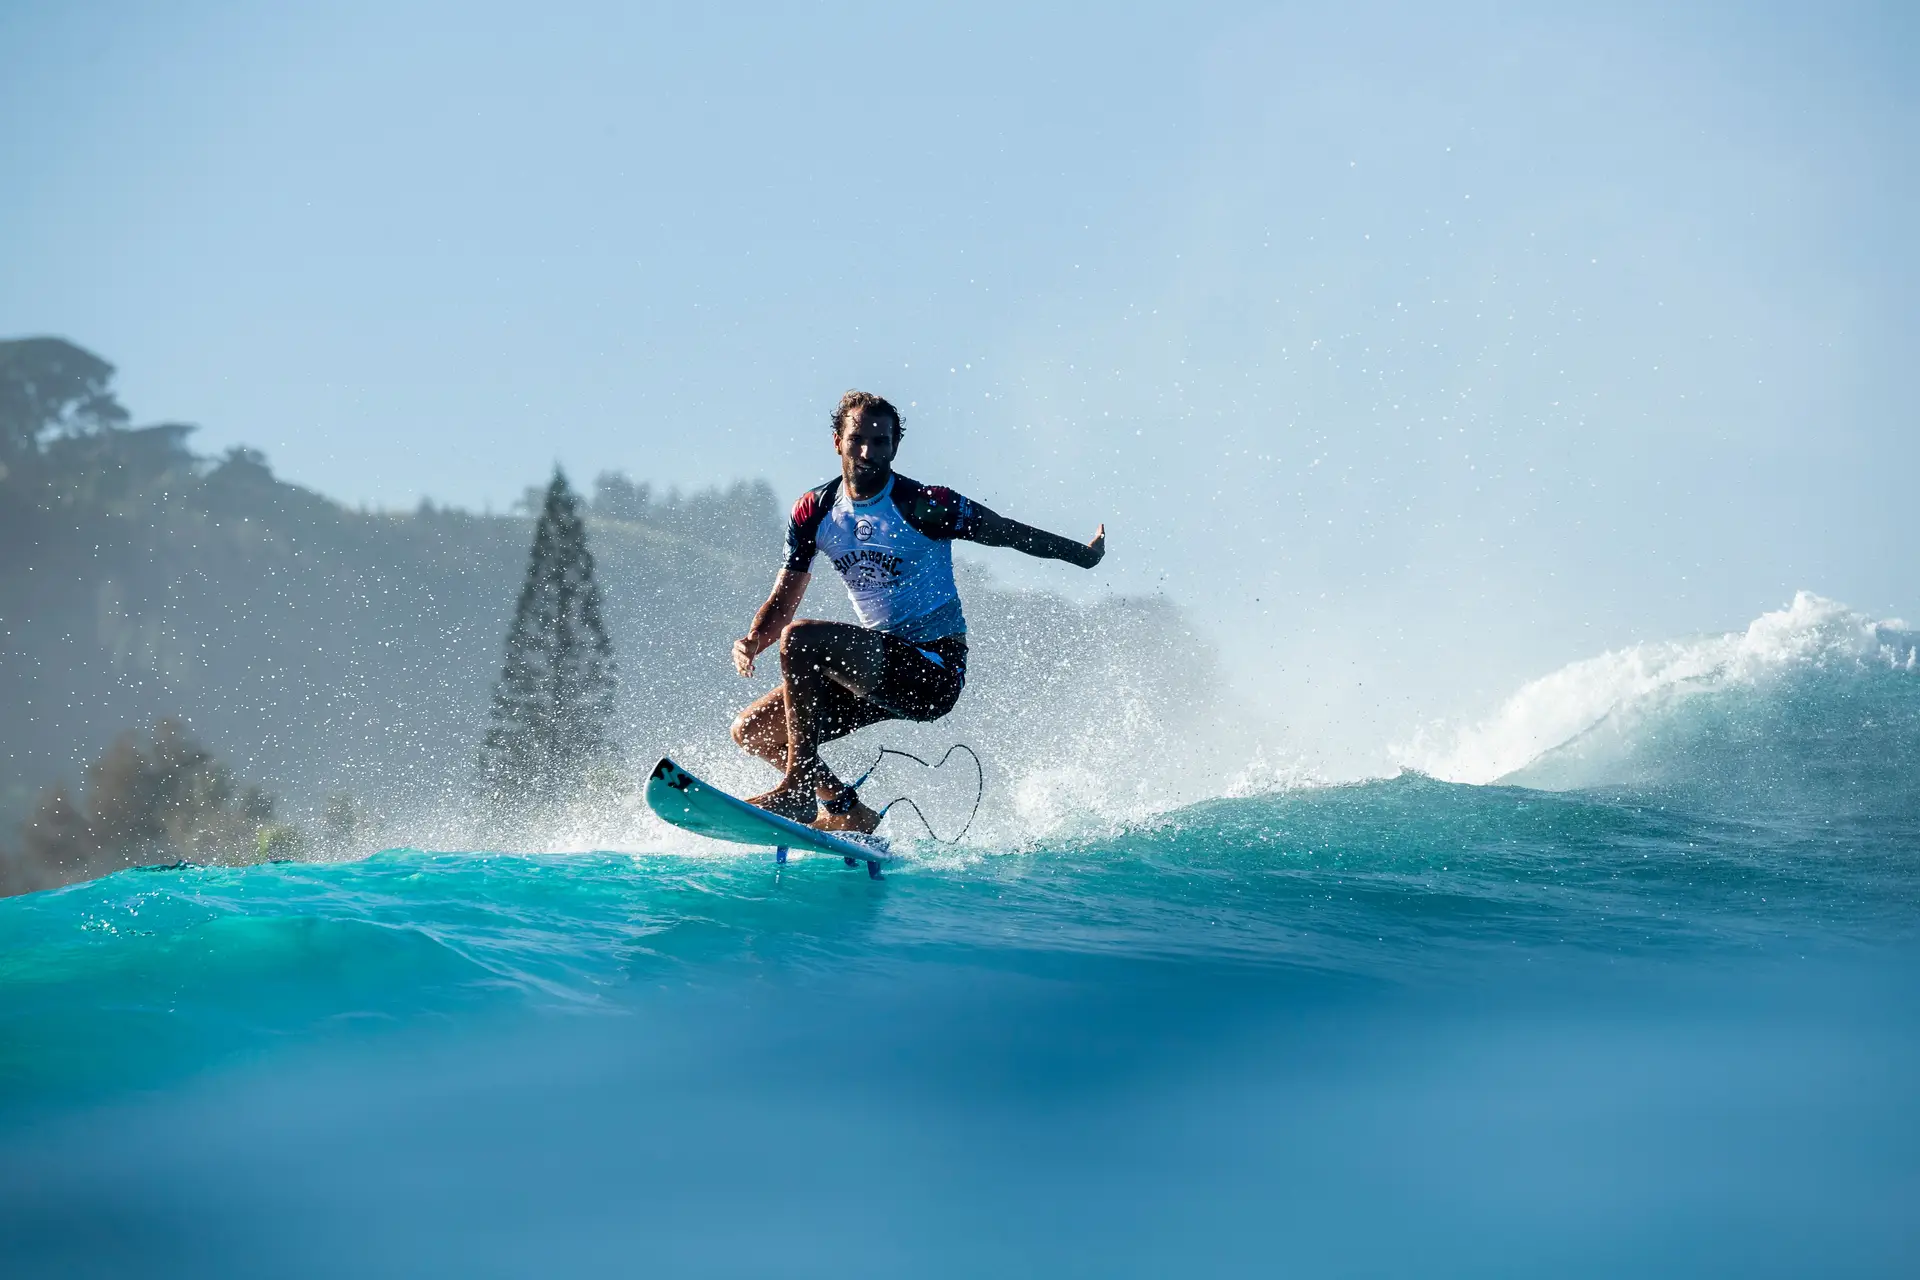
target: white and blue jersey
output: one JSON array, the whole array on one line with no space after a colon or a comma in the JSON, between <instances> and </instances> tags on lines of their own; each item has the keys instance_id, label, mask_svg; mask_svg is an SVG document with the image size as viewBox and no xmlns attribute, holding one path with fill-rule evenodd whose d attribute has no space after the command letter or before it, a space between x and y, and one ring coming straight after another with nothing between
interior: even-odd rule
<instances>
[{"instance_id":1,"label":"white and blue jersey","mask_svg":"<svg viewBox=\"0 0 1920 1280\"><path fill-rule=\"evenodd\" d=\"M796 502L788 530L785 569L809 573L816 552L824 553L843 579L861 624L918 645L965 633L966 626L953 574L951 541L973 538L976 520L974 503L947 488L923 485L896 473L877 496L855 501L837 478L808 492Z\"/></svg>"}]
</instances>

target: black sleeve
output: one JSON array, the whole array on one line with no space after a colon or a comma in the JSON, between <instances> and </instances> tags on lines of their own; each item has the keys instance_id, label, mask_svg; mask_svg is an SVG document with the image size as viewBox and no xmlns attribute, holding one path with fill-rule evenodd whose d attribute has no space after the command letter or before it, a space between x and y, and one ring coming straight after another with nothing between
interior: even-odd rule
<instances>
[{"instance_id":1,"label":"black sleeve","mask_svg":"<svg viewBox=\"0 0 1920 1280\"><path fill-rule=\"evenodd\" d=\"M936 540L973 540L976 529L976 506L966 497L944 486L923 485L907 480L908 493L896 493L896 504L910 525L929 538ZM896 477L896 485L905 478Z\"/></svg>"},{"instance_id":2,"label":"black sleeve","mask_svg":"<svg viewBox=\"0 0 1920 1280\"><path fill-rule=\"evenodd\" d=\"M793 507L786 535L786 555L784 569L791 572L808 573L817 550L816 541L819 524L832 505L838 484L836 480L809 491L800 498Z\"/></svg>"}]
</instances>

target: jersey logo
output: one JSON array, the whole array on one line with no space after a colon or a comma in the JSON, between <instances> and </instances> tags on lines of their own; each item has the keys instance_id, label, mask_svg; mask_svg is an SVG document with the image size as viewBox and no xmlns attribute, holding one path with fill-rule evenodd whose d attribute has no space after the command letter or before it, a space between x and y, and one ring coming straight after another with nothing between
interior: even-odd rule
<instances>
[{"instance_id":1,"label":"jersey logo","mask_svg":"<svg viewBox=\"0 0 1920 1280\"><path fill-rule=\"evenodd\" d=\"M863 516L857 519L855 525L855 533L856 539L862 542L872 541L874 534L874 526L871 518Z\"/></svg>"},{"instance_id":2,"label":"jersey logo","mask_svg":"<svg viewBox=\"0 0 1920 1280\"><path fill-rule=\"evenodd\" d=\"M864 548L847 552L831 562L851 588L875 587L889 585L901 576L902 559L877 548Z\"/></svg>"}]
</instances>

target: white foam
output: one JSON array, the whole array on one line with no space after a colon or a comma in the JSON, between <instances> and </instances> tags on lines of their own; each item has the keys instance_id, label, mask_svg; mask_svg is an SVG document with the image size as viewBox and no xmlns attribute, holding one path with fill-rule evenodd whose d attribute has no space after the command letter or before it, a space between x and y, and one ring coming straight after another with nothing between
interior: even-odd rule
<instances>
[{"instance_id":1,"label":"white foam","mask_svg":"<svg viewBox=\"0 0 1920 1280\"><path fill-rule=\"evenodd\" d=\"M1488 783L1516 771L1622 709L1649 698L1685 696L1737 684L1755 684L1795 669L1841 665L1915 670L1920 660L1910 629L1900 620L1875 621L1839 603L1802 590L1787 608L1759 616L1742 632L1642 644L1576 662L1522 687L1485 720L1466 726L1439 724L1420 731L1409 743L1392 746L1393 757L1405 766L1451 782Z\"/></svg>"}]
</instances>

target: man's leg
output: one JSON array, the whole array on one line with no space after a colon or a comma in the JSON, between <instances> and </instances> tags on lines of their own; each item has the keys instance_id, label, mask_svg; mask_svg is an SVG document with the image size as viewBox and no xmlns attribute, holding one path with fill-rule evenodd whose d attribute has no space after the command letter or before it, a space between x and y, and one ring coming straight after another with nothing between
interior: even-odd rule
<instances>
[{"instance_id":1,"label":"man's leg","mask_svg":"<svg viewBox=\"0 0 1920 1280\"><path fill-rule=\"evenodd\" d=\"M843 788L818 755L819 744L857 726L836 724L834 713L846 705L845 693L861 699L879 685L885 669L885 648L878 633L848 624L808 620L791 624L783 636L779 654L785 681L778 693L786 708L784 776L778 786L750 802L802 822L816 817L816 789L824 786L836 791ZM774 738L763 722L743 727L736 722L736 741L760 755L759 746L772 747ZM887 716L884 711L867 703L868 715L860 717L866 724ZM773 695L749 709L749 713L771 701Z\"/></svg>"},{"instance_id":2,"label":"man's leg","mask_svg":"<svg viewBox=\"0 0 1920 1280\"><path fill-rule=\"evenodd\" d=\"M731 735L736 743L750 754L769 762L784 773L788 760L787 713L784 685L755 701L741 711L732 725Z\"/></svg>"},{"instance_id":3,"label":"man's leg","mask_svg":"<svg viewBox=\"0 0 1920 1280\"><path fill-rule=\"evenodd\" d=\"M772 764L784 774L788 760L788 716L784 684L746 706L737 716L731 727L731 737L743 750ZM825 690L824 705L817 709L815 720L818 742L831 741L874 723L897 717L892 712L833 683Z\"/></svg>"}]
</instances>

